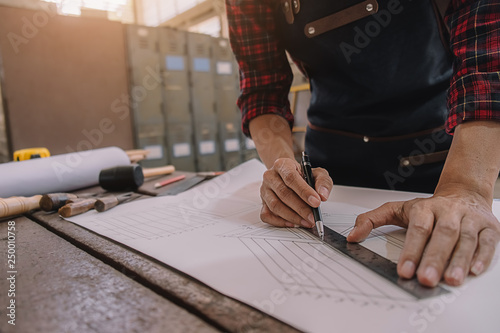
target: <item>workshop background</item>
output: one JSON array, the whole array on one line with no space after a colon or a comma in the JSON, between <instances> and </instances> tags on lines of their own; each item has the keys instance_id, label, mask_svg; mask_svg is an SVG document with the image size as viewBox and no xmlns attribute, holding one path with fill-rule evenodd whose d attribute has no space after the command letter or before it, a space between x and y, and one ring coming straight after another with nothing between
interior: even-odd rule
<instances>
[{"instance_id":1,"label":"workshop background","mask_svg":"<svg viewBox=\"0 0 500 333\"><path fill-rule=\"evenodd\" d=\"M11 161L16 150L34 147L47 147L52 155L118 145L122 149L146 149L150 151L148 159L140 162L144 166L149 167L170 164L183 171L208 171L227 170L244 161L258 156L252 141L242 135L236 99L239 93L238 69L228 41L228 30L223 0L0 0L0 159L0 163ZM309 85L306 79L290 61L295 76L290 93L290 104L295 115L294 136L294 149L297 155L303 150L306 121L306 111L310 98ZM500 180L496 185L495 197L500 198Z\"/></svg>"},{"instance_id":2,"label":"workshop background","mask_svg":"<svg viewBox=\"0 0 500 333\"><path fill-rule=\"evenodd\" d=\"M179 170L192 171L210 171L227 170L248 159L258 157L252 141L241 134L240 111L235 104L239 93L238 69L228 41L228 32L224 0L44 0L0 0L0 115L0 162L12 161L13 151L34 147L47 147L52 155L118 145L122 149L148 149L150 153L142 165L148 167L172 164ZM310 97L307 80L293 67L296 74L289 98L297 118L294 133L297 154L302 150L306 122L305 113Z\"/></svg>"}]
</instances>

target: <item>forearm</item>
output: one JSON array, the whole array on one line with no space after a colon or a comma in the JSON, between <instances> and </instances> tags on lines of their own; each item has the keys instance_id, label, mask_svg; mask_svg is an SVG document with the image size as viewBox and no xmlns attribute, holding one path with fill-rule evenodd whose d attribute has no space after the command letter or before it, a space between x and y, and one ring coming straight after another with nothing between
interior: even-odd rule
<instances>
[{"instance_id":1,"label":"forearm","mask_svg":"<svg viewBox=\"0 0 500 333\"><path fill-rule=\"evenodd\" d=\"M498 177L500 166L500 148L499 144L500 134L500 122L492 121L470 121L457 126L454 136L451 148L438 184L436 188L436 194L444 192L451 188L462 187L462 188L479 194L491 204L495 183Z\"/></svg>"},{"instance_id":2,"label":"forearm","mask_svg":"<svg viewBox=\"0 0 500 333\"><path fill-rule=\"evenodd\" d=\"M279 115L287 119L289 123L293 125L293 116L290 111L288 97L293 75L284 49L279 42L273 6L271 2L247 0L226 0L226 7L229 25L229 36L233 52L239 65L240 75L240 85L241 93L238 99L237 103L242 113L242 130L245 135L249 135L249 124L251 120L262 115L271 113Z\"/></svg>"},{"instance_id":3,"label":"forearm","mask_svg":"<svg viewBox=\"0 0 500 333\"><path fill-rule=\"evenodd\" d=\"M292 134L288 121L279 115L271 114L266 115L262 115L251 120L249 127L252 138L261 159L268 168L272 167L275 160L279 158L294 158Z\"/></svg>"}]
</instances>

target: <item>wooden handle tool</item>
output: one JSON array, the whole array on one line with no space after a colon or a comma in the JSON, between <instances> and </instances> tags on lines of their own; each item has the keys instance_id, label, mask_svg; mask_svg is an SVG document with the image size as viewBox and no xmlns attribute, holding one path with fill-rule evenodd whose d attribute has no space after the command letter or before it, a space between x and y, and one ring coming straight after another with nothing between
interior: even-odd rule
<instances>
[{"instance_id":1,"label":"wooden handle tool","mask_svg":"<svg viewBox=\"0 0 500 333\"><path fill-rule=\"evenodd\" d=\"M31 210L39 208L40 200L42 196L40 195L36 195L31 197L12 197L4 199L0 199L0 218L10 216L21 214L25 213Z\"/></svg>"},{"instance_id":2,"label":"wooden handle tool","mask_svg":"<svg viewBox=\"0 0 500 333\"><path fill-rule=\"evenodd\" d=\"M40 208L44 211L48 212L58 210L65 205L67 200L73 199L77 199L77 195L69 193L50 193L52 194L47 194L43 195L40 201Z\"/></svg>"},{"instance_id":3,"label":"wooden handle tool","mask_svg":"<svg viewBox=\"0 0 500 333\"><path fill-rule=\"evenodd\" d=\"M102 197L97 200L95 204L95 209L99 212L103 212L108 210L132 198L133 193L128 193L123 195L117 196L108 196Z\"/></svg>"},{"instance_id":4,"label":"wooden handle tool","mask_svg":"<svg viewBox=\"0 0 500 333\"><path fill-rule=\"evenodd\" d=\"M77 199L71 199L67 201L67 204L60 208L58 212L61 216L66 218L80 214L88 211L94 208L96 199L87 198L89 199L75 198Z\"/></svg>"},{"instance_id":5,"label":"wooden handle tool","mask_svg":"<svg viewBox=\"0 0 500 333\"><path fill-rule=\"evenodd\" d=\"M168 165L166 166L154 168L143 168L143 172L144 178L153 177L155 176L166 175L173 173L175 171L175 167L172 165Z\"/></svg>"},{"instance_id":6,"label":"wooden handle tool","mask_svg":"<svg viewBox=\"0 0 500 333\"><path fill-rule=\"evenodd\" d=\"M133 150L129 150L125 151L129 158L131 163L136 163L147 158L147 156L150 152L149 150L137 149Z\"/></svg>"}]
</instances>

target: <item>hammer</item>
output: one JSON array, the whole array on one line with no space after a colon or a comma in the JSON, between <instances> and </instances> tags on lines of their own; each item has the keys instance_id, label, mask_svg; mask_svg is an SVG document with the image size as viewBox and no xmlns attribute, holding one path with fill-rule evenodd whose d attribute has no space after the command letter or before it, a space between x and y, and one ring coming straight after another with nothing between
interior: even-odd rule
<instances>
[{"instance_id":1,"label":"hammer","mask_svg":"<svg viewBox=\"0 0 500 333\"><path fill-rule=\"evenodd\" d=\"M139 165L135 164L135 165L120 166L102 170L99 175L99 185L103 188L109 191L115 191L134 190L143 184L145 177L150 177L170 174L175 171L175 167L172 165L168 165L163 167L144 169Z\"/></svg>"}]
</instances>

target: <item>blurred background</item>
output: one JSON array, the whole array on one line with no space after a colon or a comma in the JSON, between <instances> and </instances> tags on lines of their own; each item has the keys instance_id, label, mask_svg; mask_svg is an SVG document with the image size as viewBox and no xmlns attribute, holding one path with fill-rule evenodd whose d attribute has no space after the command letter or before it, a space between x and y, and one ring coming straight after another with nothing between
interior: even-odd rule
<instances>
[{"instance_id":1,"label":"blurred background","mask_svg":"<svg viewBox=\"0 0 500 333\"><path fill-rule=\"evenodd\" d=\"M257 157L253 142L241 134L240 114L235 103L239 93L238 69L228 41L228 32L224 0L0 0L0 124L0 162L11 161L16 150L35 147L46 147L52 155L118 145L124 149L145 149L149 151L148 159L141 162L146 167L173 164L178 170L193 171L209 171L226 170L246 160ZM291 63L296 76L290 94L290 101L297 118L294 131L296 153L302 151L306 120L305 113L310 98L308 82Z\"/></svg>"}]
</instances>

